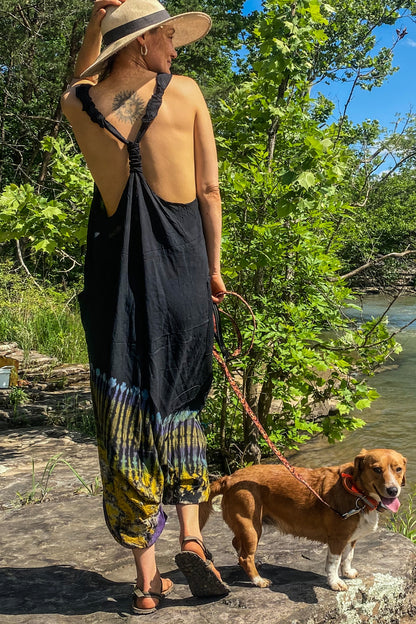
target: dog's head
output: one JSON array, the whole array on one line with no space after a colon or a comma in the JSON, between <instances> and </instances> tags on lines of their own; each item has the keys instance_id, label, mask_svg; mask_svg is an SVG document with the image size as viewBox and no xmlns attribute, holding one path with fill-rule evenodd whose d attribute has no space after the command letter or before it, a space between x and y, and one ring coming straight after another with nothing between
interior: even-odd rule
<instances>
[{"instance_id":1,"label":"dog's head","mask_svg":"<svg viewBox=\"0 0 416 624\"><path fill-rule=\"evenodd\" d=\"M405 484L405 477L407 460L399 453L391 449L376 449L370 450L362 449L359 455L355 458L354 465L353 478L358 487L367 494L376 500L380 501L381 506L394 512L397 511L400 505L398 498L402 488Z\"/></svg>"}]
</instances>

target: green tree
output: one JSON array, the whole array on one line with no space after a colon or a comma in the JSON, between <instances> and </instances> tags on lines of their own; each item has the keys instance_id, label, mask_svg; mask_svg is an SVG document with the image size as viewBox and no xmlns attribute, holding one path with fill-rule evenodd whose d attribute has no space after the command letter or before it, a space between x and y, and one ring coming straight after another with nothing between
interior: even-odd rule
<instances>
[{"instance_id":1,"label":"green tree","mask_svg":"<svg viewBox=\"0 0 416 624\"><path fill-rule=\"evenodd\" d=\"M339 255L343 262L343 270L357 286L376 286L380 288L396 285L397 289L404 283L400 276L409 272L413 276L416 251L416 185L413 169L405 169L385 178L380 176L372 182L371 192L366 202L346 219L342 225L340 232L343 242ZM406 286L414 286L414 277L411 277Z\"/></svg>"},{"instance_id":2,"label":"green tree","mask_svg":"<svg viewBox=\"0 0 416 624\"><path fill-rule=\"evenodd\" d=\"M350 209L347 202L350 195L345 171L352 158L350 151L337 139L336 127L322 128L309 95L312 61L318 47L325 49L329 39L325 31L329 24L329 8L315 0L304 0L291 5L282 0L267 2L254 28L249 55L251 66L246 68L246 80L237 87L224 104L224 113L218 122L225 221L224 249L226 272L234 290L243 294L254 305L258 324L255 347L244 363L243 381L247 400L274 441L284 447L293 447L321 431L332 440L342 437L344 431L361 425L362 421L352 414L352 410L366 408L377 395L359 378L356 373L368 372L396 348L383 323L357 329L342 313L352 294L336 276L341 265L335 253L340 243L335 223ZM243 416L245 460L259 459L258 435L248 419ZM337 408L328 416L321 416L314 406L331 398L338 400ZM228 437L220 432L222 443Z\"/></svg>"},{"instance_id":3,"label":"green tree","mask_svg":"<svg viewBox=\"0 0 416 624\"><path fill-rule=\"evenodd\" d=\"M48 158L40 149L39 141L46 135L58 136L62 117L59 100L60 96L71 76L75 57L79 47L85 23L91 9L90 5L82 0L75 0L70 3L58 3L48 0L0 0L0 27L2 34L0 42L0 104L2 111L0 126L0 188L10 183L26 183L43 186L47 172Z\"/></svg>"},{"instance_id":4,"label":"green tree","mask_svg":"<svg viewBox=\"0 0 416 624\"><path fill-rule=\"evenodd\" d=\"M221 0L214 2L210 0L169 0L166 5L171 14L192 11L205 11L212 17L212 28L208 35L200 41L185 48L178 50L179 54L172 68L173 73L189 75L194 78L202 88L211 110L215 114L218 108L219 98L225 98L238 79L234 69L242 43L242 33L251 27L253 16L242 15L244 0Z\"/></svg>"},{"instance_id":5,"label":"green tree","mask_svg":"<svg viewBox=\"0 0 416 624\"><path fill-rule=\"evenodd\" d=\"M341 271L352 284L361 288L366 286L385 287L400 289L404 284L403 278L407 273L414 275L416 250L414 234L415 228L414 197L414 173L416 161L415 117L410 113L402 117L398 117L391 132L381 128L377 120L367 121L355 126L348 121L343 124L343 144L350 145L348 171L346 178L350 208L341 216L337 217L336 229L338 238L343 240L338 250L342 265ZM411 286L413 282L409 281L407 285Z\"/></svg>"},{"instance_id":6,"label":"green tree","mask_svg":"<svg viewBox=\"0 0 416 624\"><path fill-rule=\"evenodd\" d=\"M47 137L42 142L43 149L50 157L50 168L54 184L54 193L49 197L36 191L31 184L11 184L5 187L0 195L0 242L13 240L17 242L20 261L26 272L31 274L23 259L20 240L36 254L43 253L43 273L55 282L65 273L68 281L68 273L75 268L79 269L71 274L70 279L77 280L83 263L83 252L86 241L88 213L92 195L93 184L91 176L80 153L62 139Z\"/></svg>"}]
</instances>

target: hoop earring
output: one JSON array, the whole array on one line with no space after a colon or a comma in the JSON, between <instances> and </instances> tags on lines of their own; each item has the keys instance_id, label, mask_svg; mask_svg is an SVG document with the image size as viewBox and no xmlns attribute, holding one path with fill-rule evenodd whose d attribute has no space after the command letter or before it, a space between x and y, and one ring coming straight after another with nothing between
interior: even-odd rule
<instances>
[{"instance_id":1,"label":"hoop earring","mask_svg":"<svg viewBox=\"0 0 416 624\"><path fill-rule=\"evenodd\" d=\"M146 44L143 45L145 46L141 45L141 52L142 56L146 56L148 52L148 48L147 48Z\"/></svg>"}]
</instances>

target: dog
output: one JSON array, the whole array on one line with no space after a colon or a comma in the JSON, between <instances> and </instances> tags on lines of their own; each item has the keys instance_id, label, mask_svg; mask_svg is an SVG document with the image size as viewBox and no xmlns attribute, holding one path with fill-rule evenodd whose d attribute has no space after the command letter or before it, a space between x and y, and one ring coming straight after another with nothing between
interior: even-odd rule
<instances>
[{"instance_id":1,"label":"dog","mask_svg":"<svg viewBox=\"0 0 416 624\"><path fill-rule=\"evenodd\" d=\"M200 528L204 526L212 510L213 499L222 494L222 517L234 534L232 543L239 556L239 563L253 583L259 587L267 587L272 583L259 575L255 563L255 555L263 524L272 524L283 533L327 544L326 574L329 586L336 591L345 591L348 587L338 574L348 579L357 578L358 572L351 566L357 539L375 531L378 525L379 513L386 510L397 512L400 505L398 497L405 482L406 458L396 451L389 449L362 450L352 462L340 466L324 467L314 469L300 468L295 469L299 474L321 497L331 508L322 503L305 485L300 482L282 465L255 465L241 469L212 483L209 500L200 504Z\"/></svg>"}]
</instances>

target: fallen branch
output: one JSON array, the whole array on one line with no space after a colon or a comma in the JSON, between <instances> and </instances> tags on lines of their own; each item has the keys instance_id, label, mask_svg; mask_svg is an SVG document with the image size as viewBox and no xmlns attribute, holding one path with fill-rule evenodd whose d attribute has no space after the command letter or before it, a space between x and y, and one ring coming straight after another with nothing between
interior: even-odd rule
<instances>
[{"instance_id":1,"label":"fallen branch","mask_svg":"<svg viewBox=\"0 0 416 624\"><path fill-rule=\"evenodd\" d=\"M394 252L381 256L380 257L370 261L363 265L353 270L348 273L338 277L331 277L329 281L336 281L339 279L348 279L372 266L392 257L398 258L402 258L408 255L416 254L416 250L407 250L403 252Z\"/></svg>"}]
</instances>

